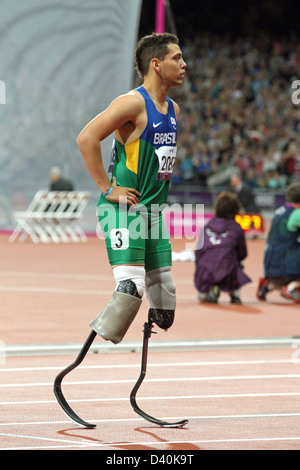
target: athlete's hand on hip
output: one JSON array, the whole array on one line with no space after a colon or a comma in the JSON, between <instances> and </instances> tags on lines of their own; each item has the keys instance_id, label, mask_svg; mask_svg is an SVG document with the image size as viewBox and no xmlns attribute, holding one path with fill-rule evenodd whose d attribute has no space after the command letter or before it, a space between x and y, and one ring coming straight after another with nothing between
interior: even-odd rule
<instances>
[{"instance_id":1,"label":"athlete's hand on hip","mask_svg":"<svg viewBox=\"0 0 300 470\"><path fill-rule=\"evenodd\" d=\"M140 194L136 189L132 188L117 186L116 177L113 177L112 188L112 190L109 195L106 196L106 199L112 202L119 203L127 204L131 206L132 205L139 204L139 199L137 198L141 195Z\"/></svg>"}]
</instances>

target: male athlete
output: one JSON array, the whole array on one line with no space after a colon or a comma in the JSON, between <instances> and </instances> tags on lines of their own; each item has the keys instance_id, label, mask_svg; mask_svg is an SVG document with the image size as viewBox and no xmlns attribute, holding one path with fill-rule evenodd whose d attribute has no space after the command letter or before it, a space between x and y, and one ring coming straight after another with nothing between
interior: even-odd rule
<instances>
[{"instance_id":1,"label":"male athlete","mask_svg":"<svg viewBox=\"0 0 300 470\"><path fill-rule=\"evenodd\" d=\"M90 175L102 193L98 203L98 213L101 226L104 231L108 255L116 283L116 287L111 300L91 323L92 330L106 340L119 344L138 312L145 292L150 306L148 320L165 330L173 324L176 302L175 286L171 274L171 247L169 238L160 210L150 210L166 203L172 171L176 155L177 119L179 112L179 106L166 95L171 88L182 84L186 68L186 64L183 59L177 36L167 33L160 34L154 33L143 38L138 42L135 52L135 60L138 73L143 79L143 85L115 99L107 109L93 119L81 132L77 138L78 145ZM104 169L100 142L114 132L114 164L111 181ZM146 228L139 238L134 231L135 224L130 224L132 217L123 217L134 208L138 209L135 216L146 218ZM107 221L110 229L105 232Z\"/></svg>"},{"instance_id":2,"label":"male athlete","mask_svg":"<svg viewBox=\"0 0 300 470\"><path fill-rule=\"evenodd\" d=\"M125 200L129 206L139 204L150 208L150 205L166 203L172 167L176 154L176 120L179 112L178 105L166 96L169 89L182 83L186 67L176 36L167 33L155 34L145 37L137 44L135 55L137 70L144 80L143 86L117 98L109 107L86 126L76 139L87 168L102 194L99 203L99 212L100 224L105 211L101 215L101 204L111 203L113 218L118 212L118 205ZM165 234L163 239L136 239L135 234L131 234L127 226L116 226L106 237L106 241L109 259L117 285L111 302L90 326L101 336L116 343L121 341L130 324L138 312L145 287L155 323L157 316L165 329L172 325L175 308L175 288L171 274L171 245ZM103 167L99 142L115 131L115 139L113 179L111 183ZM162 215L157 220L152 213L149 230L154 222L163 225Z\"/></svg>"}]
</instances>

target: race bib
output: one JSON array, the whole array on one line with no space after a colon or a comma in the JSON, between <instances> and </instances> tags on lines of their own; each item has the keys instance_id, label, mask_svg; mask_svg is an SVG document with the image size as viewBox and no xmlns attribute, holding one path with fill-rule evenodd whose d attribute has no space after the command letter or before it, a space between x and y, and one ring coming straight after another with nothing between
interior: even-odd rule
<instances>
[{"instance_id":1,"label":"race bib","mask_svg":"<svg viewBox=\"0 0 300 470\"><path fill-rule=\"evenodd\" d=\"M128 229L122 228L118 228L120 229L113 229L110 231L111 247L114 250L124 250L128 249L129 245L129 233Z\"/></svg>"},{"instance_id":2,"label":"race bib","mask_svg":"<svg viewBox=\"0 0 300 470\"><path fill-rule=\"evenodd\" d=\"M173 168L175 163L177 148L176 146L163 146L155 150L159 163L159 167L157 175L157 179L162 180L170 180L172 175Z\"/></svg>"}]
</instances>

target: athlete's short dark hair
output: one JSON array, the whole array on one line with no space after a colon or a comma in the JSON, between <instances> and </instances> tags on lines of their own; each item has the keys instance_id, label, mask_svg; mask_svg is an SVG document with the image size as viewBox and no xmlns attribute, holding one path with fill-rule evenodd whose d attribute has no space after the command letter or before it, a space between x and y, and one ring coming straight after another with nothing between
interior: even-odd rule
<instances>
[{"instance_id":1,"label":"athlete's short dark hair","mask_svg":"<svg viewBox=\"0 0 300 470\"><path fill-rule=\"evenodd\" d=\"M219 194L215 206L215 213L216 217L227 219L235 219L235 216L238 215L241 209L241 205L239 201L237 196L233 193L229 191L224 191Z\"/></svg>"},{"instance_id":2,"label":"athlete's short dark hair","mask_svg":"<svg viewBox=\"0 0 300 470\"><path fill-rule=\"evenodd\" d=\"M286 198L287 202L294 203L300 203L300 183L298 182L296 182L289 185L286 192Z\"/></svg>"},{"instance_id":3,"label":"athlete's short dark hair","mask_svg":"<svg viewBox=\"0 0 300 470\"><path fill-rule=\"evenodd\" d=\"M173 34L169 33L152 33L151 35L143 36L137 44L135 51L135 60L136 68L138 72L139 76L144 77L148 73L150 61L154 58L161 60L163 60L169 51L168 45L172 43L173 44L180 44L177 36Z\"/></svg>"}]
</instances>

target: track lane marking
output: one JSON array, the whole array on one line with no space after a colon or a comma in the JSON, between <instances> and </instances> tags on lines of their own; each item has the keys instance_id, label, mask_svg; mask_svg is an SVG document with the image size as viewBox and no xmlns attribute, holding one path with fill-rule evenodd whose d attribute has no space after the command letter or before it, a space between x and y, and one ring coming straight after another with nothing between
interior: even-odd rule
<instances>
[{"instance_id":1,"label":"track lane marking","mask_svg":"<svg viewBox=\"0 0 300 470\"><path fill-rule=\"evenodd\" d=\"M139 401L146 400L162 400L203 399L238 398L246 398L269 397L273 397L300 396L300 392L276 392L272 393L269 392L265 393L255 393L233 394L204 395L195 395L173 396L153 396L147 397L143 396L139 397ZM104 402L110 402L127 401L130 399L127 397L118 397L114 398L108 397L110 398L97 398L75 399L71 399L67 402L74 403L81 403ZM26 401L4 402L0 402L0 406L16 405L20 405L53 404L53 403L57 404L57 400L36 400L34 401Z\"/></svg>"},{"instance_id":2,"label":"track lane marking","mask_svg":"<svg viewBox=\"0 0 300 470\"><path fill-rule=\"evenodd\" d=\"M181 377L144 379L144 383L178 382L208 381L241 380L262 380L277 379L300 378L300 374L265 374L263 375L223 376L210 377L212 376L205 377ZM115 379L116 380L107 380L85 381L73 381L63 383L66 386L73 385L80 385L119 384L132 383L133 379L123 379L119 380ZM0 384L0 388L7 388L30 387L48 387L54 384L51 382L37 382L35 383L5 384Z\"/></svg>"},{"instance_id":3,"label":"track lane marking","mask_svg":"<svg viewBox=\"0 0 300 470\"><path fill-rule=\"evenodd\" d=\"M186 362L164 363L150 363L146 366L150 368L153 367L177 367L198 366L231 365L252 365L285 364L295 364L293 359L272 359L270 360L256 360L234 361L217 361L195 362ZM50 371L61 370L61 366L43 366L39 367L27 367L5 368L0 368L0 372L16 372L39 371ZM79 369L97 369L140 368L140 362L135 364L131 364L93 365L82 365Z\"/></svg>"},{"instance_id":4,"label":"track lane marking","mask_svg":"<svg viewBox=\"0 0 300 470\"><path fill-rule=\"evenodd\" d=\"M300 416L300 412L293 413L269 413L264 414L262 413L249 414L221 415L215 415L193 416L174 416L162 417L162 419L169 420L178 420L182 419L195 420L203 420L236 419L266 418L289 417L296 417ZM25 422L0 423L0 427L13 426L41 425L46 425L53 424L51 425L70 423L70 420L66 420L62 421L61 420L57 421L47 421ZM129 422L140 421L145 422L142 418L135 417L137 418L117 418L97 419L93 419L93 422L98 423L108 423ZM81 429L78 425L78 429Z\"/></svg>"},{"instance_id":5,"label":"track lane marking","mask_svg":"<svg viewBox=\"0 0 300 470\"><path fill-rule=\"evenodd\" d=\"M134 446L167 446L171 444L204 444L217 443L260 442L267 442L290 441L300 441L300 436L292 436L290 437L277 437L255 438L224 439L216 439L194 440L173 440L161 442L157 441L144 442L132 442L120 443L116 442L106 443L87 443L77 442L78 448L88 447L87 448L93 447L108 448L106 447L114 448L118 450ZM74 445L69 444L62 446L41 446L37 449L55 449L74 447ZM1 450L33 450L38 448L36 446L32 447L26 447L21 447L5 448ZM36 439L41 439L47 441L51 441L51 439L37 437ZM34 436L24 436L24 438L29 438L34 439ZM20 437L17 434L16 437ZM163 450L169 450L167 448Z\"/></svg>"}]
</instances>

